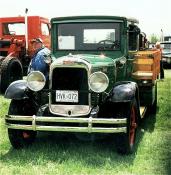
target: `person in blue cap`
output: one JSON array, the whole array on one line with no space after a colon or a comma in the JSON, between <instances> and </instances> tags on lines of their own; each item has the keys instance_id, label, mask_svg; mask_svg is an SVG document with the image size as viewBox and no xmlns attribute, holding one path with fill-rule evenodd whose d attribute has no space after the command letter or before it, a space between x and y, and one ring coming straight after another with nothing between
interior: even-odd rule
<instances>
[{"instance_id":1,"label":"person in blue cap","mask_svg":"<svg viewBox=\"0 0 171 175\"><path fill-rule=\"evenodd\" d=\"M50 60L46 59L50 57L50 50L44 46L43 42L41 38L36 38L31 41L33 48L35 52L31 60L30 64L28 68L28 74L32 71L39 71L43 73L45 76L47 80L49 76L48 77L49 71L49 61Z\"/></svg>"}]
</instances>

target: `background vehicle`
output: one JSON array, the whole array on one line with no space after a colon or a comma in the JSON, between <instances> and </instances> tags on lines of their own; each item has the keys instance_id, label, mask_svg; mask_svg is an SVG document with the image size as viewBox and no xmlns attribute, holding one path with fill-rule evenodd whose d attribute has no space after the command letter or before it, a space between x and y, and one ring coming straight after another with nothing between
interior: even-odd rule
<instances>
[{"instance_id":1,"label":"background vehicle","mask_svg":"<svg viewBox=\"0 0 171 175\"><path fill-rule=\"evenodd\" d=\"M50 35L49 31L50 27L49 20L45 18L37 16L29 16L27 22L28 20L27 27L27 36L28 40L26 42L25 31L25 18L23 17L10 17L0 18L0 70L1 80L0 82L1 92L4 92L10 83L14 81L22 78L24 72L25 75L33 52L32 48L30 44L30 40L34 38L40 37L44 42L47 47L50 47Z\"/></svg>"},{"instance_id":2,"label":"background vehicle","mask_svg":"<svg viewBox=\"0 0 171 175\"><path fill-rule=\"evenodd\" d=\"M162 42L160 43L162 50L162 58L163 66L166 67L171 66L171 41L164 41L166 42Z\"/></svg>"},{"instance_id":3,"label":"background vehicle","mask_svg":"<svg viewBox=\"0 0 171 175\"><path fill-rule=\"evenodd\" d=\"M164 41L171 41L171 36L164 36Z\"/></svg>"},{"instance_id":4,"label":"background vehicle","mask_svg":"<svg viewBox=\"0 0 171 175\"><path fill-rule=\"evenodd\" d=\"M157 102L157 84L156 80L159 74L161 53L160 50L146 50L145 45L145 35L141 33L137 20L123 17L111 16L85 16L81 17L72 17L54 18L51 20L52 32L52 64L50 65L49 82L49 88L45 88L45 79L43 74L36 71L27 76L27 81L23 80L17 81L10 85L4 97L12 99L8 114L5 118L11 144L16 148L20 148L33 142L37 131L55 131L66 132L87 133L91 134L96 133L115 134L116 147L119 153L126 154L134 152L137 128L148 107L152 112L156 112Z\"/></svg>"}]
</instances>

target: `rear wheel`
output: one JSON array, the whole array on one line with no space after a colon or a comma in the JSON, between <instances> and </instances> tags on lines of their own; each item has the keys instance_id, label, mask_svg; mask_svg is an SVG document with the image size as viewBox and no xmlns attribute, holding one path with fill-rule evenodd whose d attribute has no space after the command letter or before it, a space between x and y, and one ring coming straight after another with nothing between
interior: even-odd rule
<instances>
[{"instance_id":1,"label":"rear wheel","mask_svg":"<svg viewBox=\"0 0 171 175\"><path fill-rule=\"evenodd\" d=\"M164 71L163 64L162 60L160 60L160 79L164 79Z\"/></svg>"},{"instance_id":2,"label":"rear wheel","mask_svg":"<svg viewBox=\"0 0 171 175\"><path fill-rule=\"evenodd\" d=\"M34 142L36 136L36 132L34 131L23 130L17 129L8 129L8 133L9 139L11 143L12 146L17 149L22 148L26 146L28 146ZM36 109L30 100L12 100L10 105L8 114L11 115L31 115L35 114Z\"/></svg>"},{"instance_id":3,"label":"rear wheel","mask_svg":"<svg viewBox=\"0 0 171 175\"><path fill-rule=\"evenodd\" d=\"M149 109L150 114L156 114L157 110L157 82L155 85L154 97L154 101L152 105L150 105L148 111Z\"/></svg>"},{"instance_id":4,"label":"rear wheel","mask_svg":"<svg viewBox=\"0 0 171 175\"><path fill-rule=\"evenodd\" d=\"M138 112L136 100L133 100L130 105L128 105L126 109L123 111L121 111L123 117L127 117L127 133L122 133L117 135L116 138L116 146L118 153L125 154L129 154L133 152L135 148L135 143L137 130L138 120Z\"/></svg>"},{"instance_id":5,"label":"rear wheel","mask_svg":"<svg viewBox=\"0 0 171 175\"><path fill-rule=\"evenodd\" d=\"M22 79L23 75L23 73L22 66L20 62L17 58L11 57L7 57L2 61L1 66L1 92L4 93L7 88L10 84L11 83L14 81Z\"/></svg>"}]
</instances>

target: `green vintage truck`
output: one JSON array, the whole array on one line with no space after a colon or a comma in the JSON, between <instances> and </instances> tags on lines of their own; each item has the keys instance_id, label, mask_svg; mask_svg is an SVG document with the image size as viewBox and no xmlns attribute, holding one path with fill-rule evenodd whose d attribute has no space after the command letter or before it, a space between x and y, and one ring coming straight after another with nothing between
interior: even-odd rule
<instances>
[{"instance_id":1,"label":"green vintage truck","mask_svg":"<svg viewBox=\"0 0 171 175\"><path fill-rule=\"evenodd\" d=\"M92 135L100 134L114 136L112 141L115 140L116 148L119 153L126 154L134 152L137 128L148 107L154 113L157 105L157 78L159 74L161 53L158 50L154 51L145 49L145 38L138 25L138 20L124 17L112 16L77 16L75 17L67 17L53 18L51 21L51 32L52 36L51 41L52 50L51 63L49 67L49 77L48 81L40 71L33 71L28 75L26 80L21 80L13 82L8 88L5 94L6 98L12 99L10 105L8 114L5 118L7 129L8 127L9 140L14 148L21 148L31 144L35 139L37 131L50 131L63 132L86 133Z\"/></svg>"}]
</instances>

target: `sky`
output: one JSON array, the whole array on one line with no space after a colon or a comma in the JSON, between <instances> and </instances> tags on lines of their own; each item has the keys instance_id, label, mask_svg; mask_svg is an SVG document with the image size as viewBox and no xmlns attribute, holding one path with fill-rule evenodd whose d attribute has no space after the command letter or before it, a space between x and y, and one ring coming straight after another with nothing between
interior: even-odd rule
<instances>
[{"instance_id":1,"label":"sky","mask_svg":"<svg viewBox=\"0 0 171 175\"><path fill-rule=\"evenodd\" d=\"M53 17L69 16L96 15L107 15L120 16L133 17L139 20L139 25L142 31L146 33L149 38L153 34L158 35L160 38L162 28L164 35L171 35L171 0L59 0L5 0L0 0L1 4L0 17L6 17L24 15L25 8L29 8L28 15L31 16L36 15L46 17L50 19Z\"/></svg>"}]
</instances>

